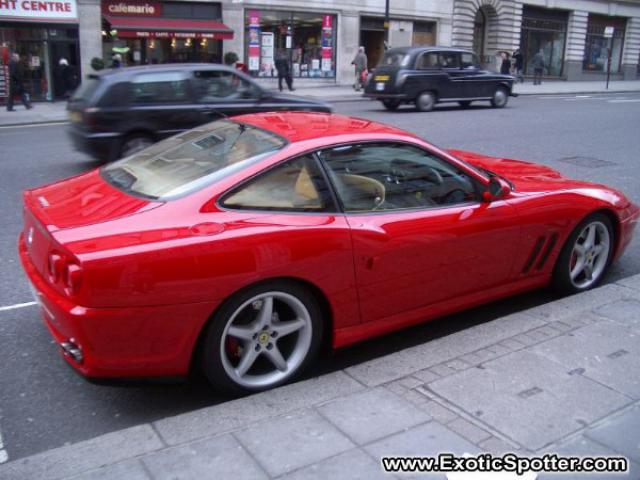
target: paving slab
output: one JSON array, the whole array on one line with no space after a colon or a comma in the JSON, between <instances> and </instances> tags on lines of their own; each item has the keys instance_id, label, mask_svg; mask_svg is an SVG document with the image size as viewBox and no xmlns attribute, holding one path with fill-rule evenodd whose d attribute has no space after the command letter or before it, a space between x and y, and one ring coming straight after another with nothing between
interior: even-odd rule
<instances>
[{"instance_id":1,"label":"paving slab","mask_svg":"<svg viewBox=\"0 0 640 480\"><path fill-rule=\"evenodd\" d=\"M304 410L266 420L252 425L234 434L247 450L271 476L278 476L336 455L351 449L355 446L348 438L315 411L311 410Z\"/></svg>"},{"instance_id":2,"label":"paving slab","mask_svg":"<svg viewBox=\"0 0 640 480\"><path fill-rule=\"evenodd\" d=\"M5 464L0 466L0 479L5 480L56 480L115 463L162 448L164 446L149 424L126 429L100 436L90 440L71 445L58 448L29 457Z\"/></svg>"},{"instance_id":3,"label":"paving slab","mask_svg":"<svg viewBox=\"0 0 640 480\"><path fill-rule=\"evenodd\" d=\"M638 274L616 281L616 284L618 284L626 287L629 288L640 291L640 274Z\"/></svg>"},{"instance_id":4,"label":"paving slab","mask_svg":"<svg viewBox=\"0 0 640 480\"><path fill-rule=\"evenodd\" d=\"M218 478L222 479L247 480L261 480L269 478L265 472L230 433L222 436L194 442L181 446L171 448L145 456L142 460L155 480L197 480Z\"/></svg>"},{"instance_id":5,"label":"paving slab","mask_svg":"<svg viewBox=\"0 0 640 480\"><path fill-rule=\"evenodd\" d=\"M552 360L566 367L566 372L572 372L594 380L615 390L635 399L640 399L640 333L620 327L615 323L607 321L582 328L573 332L537 345L534 350L542 356Z\"/></svg>"},{"instance_id":6,"label":"paving slab","mask_svg":"<svg viewBox=\"0 0 640 480\"><path fill-rule=\"evenodd\" d=\"M551 447L547 451L550 453L555 453L560 456L574 457L597 456L620 456L620 453L614 451L582 435L572 439ZM544 472L539 475L538 480L609 480L613 479L626 480L637 480L640 476L640 464L631 461L629 464L629 471L625 474L602 473L603 474L593 473L588 474L582 473L548 473Z\"/></svg>"},{"instance_id":7,"label":"paving slab","mask_svg":"<svg viewBox=\"0 0 640 480\"><path fill-rule=\"evenodd\" d=\"M68 478L67 480L147 480L151 479L138 459L134 459L106 466L99 469L93 470Z\"/></svg>"},{"instance_id":8,"label":"paving slab","mask_svg":"<svg viewBox=\"0 0 640 480\"><path fill-rule=\"evenodd\" d=\"M459 435L437 422L433 421L401 433L396 434L368 445L365 449L375 458L392 455L405 456L436 456L441 453L451 453L459 455L480 453L480 449ZM446 475L442 473L427 474L421 473L413 474L402 474L402 478L413 478L446 480Z\"/></svg>"},{"instance_id":9,"label":"paving slab","mask_svg":"<svg viewBox=\"0 0 640 480\"><path fill-rule=\"evenodd\" d=\"M323 402L361 390L363 386L343 372L341 371L285 386L277 389L176 416L157 421L154 425L164 440L170 445L174 445L201 438L216 435L245 426L250 423Z\"/></svg>"},{"instance_id":10,"label":"paving slab","mask_svg":"<svg viewBox=\"0 0 640 480\"><path fill-rule=\"evenodd\" d=\"M640 407L637 406L622 414L606 421L601 425L587 432L586 436L626 456L633 461L640 463Z\"/></svg>"},{"instance_id":11,"label":"paving slab","mask_svg":"<svg viewBox=\"0 0 640 480\"><path fill-rule=\"evenodd\" d=\"M602 385L581 376L568 374L565 367L538 354L527 351L519 351L486 363L482 368L469 369L431 383L430 389L491 427L530 450L537 450L629 404L631 399Z\"/></svg>"},{"instance_id":12,"label":"paving slab","mask_svg":"<svg viewBox=\"0 0 640 480\"><path fill-rule=\"evenodd\" d=\"M389 480L392 476L383 472L379 462L375 461L372 457L359 449L354 449L345 452L337 456L329 458L281 477L278 480L385 480Z\"/></svg>"},{"instance_id":13,"label":"paving slab","mask_svg":"<svg viewBox=\"0 0 640 480\"><path fill-rule=\"evenodd\" d=\"M640 300L632 299L624 299L597 307L594 311L596 314L620 323L637 331L640 331Z\"/></svg>"},{"instance_id":14,"label":"paving slab","mask_svg":"<svg viewBox=\"0 0 640 480\"><path fill-rule=\"evenodd\" d=\"M384 388L380 387L366 391L356 393L332 401L317 408L322 415L350 438L360 445L364 444L428 421L432 418L413 404Z\"/></svg>"},{"instance_id":15,"label":"paving slab","mask_svg":"<svg viewBox=\"0 0 640 480\"><path fill-rule=\"evenodd\" d=\"M347 372L356 379L368 386L376 386L414 373L499 342L514 335L531 330L545 324L545 320L539 316L535 317L522 313L516 313L454 333L438 340L413 347L348 368ZM473 311L468 314L473 315Z\"/></svg>"}]
</instances>

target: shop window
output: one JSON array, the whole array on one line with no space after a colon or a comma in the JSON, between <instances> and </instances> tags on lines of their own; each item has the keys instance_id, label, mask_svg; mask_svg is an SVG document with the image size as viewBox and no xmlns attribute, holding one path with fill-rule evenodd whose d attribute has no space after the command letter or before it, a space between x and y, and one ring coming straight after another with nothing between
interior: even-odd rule
<instances>
[{"instance_id":1,"label":"shop window","mask_svg":"<svg viewBox=\"0 0 640 480\"><path fill-rule=\"evenodd\" d=\"M161 72L163 73L142 74L135 77L131 84L133 101L138 104L181 103L188 101L188 82L184 75L178 72Z\"/></svg>"},{"instance_id":2,"label":"shop window","mask_svg":"<svg viewBox=\"0 0 640 480\"><path fill-rule=\"evenodd\" d=\"M436 22L414 22L413 26L413 30L412 45L417 46L430 46L435 45Z\"/></svg>"},{"instance_id":3,"label":"shop window","mask_svg":"<svg viewBox=\"0 0 640 480\"><path fill-rule=\"evenodd\" d=\"M611 72L619 72L620 68L624 41L626 21L624 18L616 17L609 17L590 14L588 21L583 67L584 71L590 71L603 72L607 70L607 65L609 50L611 47ZM606 38L604 35L607 26L614 27L613 38Z\"/></svg>"},{"instance_id":4,"label":"shop window","mask_svg":"<svg viewBox=\"0 0 640 480\"><path fill-rule=\"evenodd\" d=\"M545 66L543 74L547 76L562 76L565 46L566 41L568 13L565 11L532 7L525 5L523 9L523 15L521 35L521 50L524 55L525 66L524 73L528 75L533 75L534 69L532 62L535 55L542 49Z\"/></svg>"},{"instance_id":5,"label":"shop window","mask_svg":"<svg viewBox=\"0 0 640 480\"><path fill-rule=\"evenodd\" d=\"M277 72L275 67L276 59L280 56L289 62L292 77L335 77L336 27L336 15L260 10L247 10L245 19L246 31L246 51L245 56L250 74L254 76L267 77L277 77Z\"/></svg>"}]
</instances>

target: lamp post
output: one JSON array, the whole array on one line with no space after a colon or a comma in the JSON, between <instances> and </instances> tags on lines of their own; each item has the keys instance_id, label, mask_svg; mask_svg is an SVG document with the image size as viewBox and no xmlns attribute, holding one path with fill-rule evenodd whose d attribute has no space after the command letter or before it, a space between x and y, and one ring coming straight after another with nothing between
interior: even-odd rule
<instances>
[{"instance_id":1,"label":"lamp post","mask_svg":"<svg viewBox=\"0 0 640 480\"><path fill-rule=\"evenodd\" d=\"M385 15L384 24L385 34L384 47L385 51L388 47L389 43L389 6L390 0L385 0Z\"/></svg>"}]
</instances>

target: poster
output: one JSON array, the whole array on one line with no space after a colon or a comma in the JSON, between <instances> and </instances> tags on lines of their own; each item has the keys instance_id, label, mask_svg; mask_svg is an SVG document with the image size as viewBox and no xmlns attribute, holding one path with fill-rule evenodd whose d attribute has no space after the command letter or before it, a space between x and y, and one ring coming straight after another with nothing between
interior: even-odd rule
<instances>
[{"instance_id":1,"label":"poster","mask_svg":"<svg viewBox=\"0 0 640 480\"><path fill-rule=\"evenodd\" d=\"M272 72L275 68L274 63L274 32L263 32L261 35L261 74L268 76L272 76Z\"/></svg>"},{"instance_id":2,"label":"poster","mask_svg":"<svg viewBox=\"0 0 640 480\"><path fill-rule=\"evenodd\" d=\"M333 76L333 15L323 15L321 40L322 44L322 71L328 76Z\"/></svg>"},{"instance_id":3,"label":"poster","mask_svg":"<svg viewBox=\"0 0 640 480\"><path fill-rule=\"evenodd\" d=\"M248 52L248 69L251 71L260 71L260 10L251 10L249 13L249 29Z\"/></svg>"}]
</instances>

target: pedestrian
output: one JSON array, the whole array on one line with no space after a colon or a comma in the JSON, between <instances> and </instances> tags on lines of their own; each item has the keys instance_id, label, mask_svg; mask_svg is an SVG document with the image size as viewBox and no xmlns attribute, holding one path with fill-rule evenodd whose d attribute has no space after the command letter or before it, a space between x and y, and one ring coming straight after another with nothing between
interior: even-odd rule
<instances>
[{"instance_id":1,"label":"pedestrian","mask_svg":"<svg viewBox=\"0 0 640 480\"><path fill-rule=\"evenodd\" d=\"M517 48L513 53L512 57L514 62L514 73L518 81L522 83L524 82L523 73L524 61L524 57L519 48Z\"/></svg>"},{"instance_id":2,"label":"pedestrian","mask_svg":"<svg viewBox=\"0 0 640 480\"><path fill-rule=\"evenodd\" d=\"M360 91L362 87L363 83L363 72L367 71L368 60L363 46L358 47L358 52L351 63L355 68L355 79L354 88L356 91Z\"/></svg>"},{"instance_id":3,"label":"pedestrian","mask_svg":"<svg viewBox=\"0 0 640 480\"><path fill-rule=\"evenodd\" d=\"M72 92L75 88L75 76L72 67L70 67L67 58L60 58L59 63L59 78L61 86L61 93L64 98L68 98Z\"/></svg>"},{"instance_id":4,"label":"pedestrian","mask_svg":"<svg viewBox=\"0 0 640 480\"><path fill-rule=\"evenodd\" d=\"M533 85L540 85L542 80L543 72L545 67L545 63L543 49L539 49L532 59L532 65L534 69L534 78Z\"/></svg>"},{"instance_id":5,"label":"pedestrian","mask_svg":"<svg viewBox=\"0 0 640 480\"><path fill-rule=\"evenodd\" d=\"M500 73L503 74L509 75L510 73L511 67L511 63L509 58L509 54L506 52L501 52L501 56L502 60L500 69Z\"/></svg>"},{"instance_id":6,"label":"pedestrian","mask_svg":"<svg viewBox=\"0 0 640 480\"><path fill-rule=\"evenodd\" d=\"M29 98L29 96L24 87L24 67L20 61L20 57L18 53L12 53L9 65L9 93L7 101L7 111L15 111L13 107L14 97L16 94L20 95L21 100L26 109L28 110L32 108Z\"/></svg>"},{"instance_id":7,"label":"pedestrian","mask_svg":"<svg viewBox=\"0 0 640 480\"><path fill-rule=\"evenodd\" d=\"M277 71L278 77L278 86L280 91L284 91L283 90L282 80L284 79L290 92L295 90L292 85L291 67L289 59L284 49L279 49L274 63Z\"/></svg>"},{"instance_id":8,"label":"pedestrian","mask_svg":"<svg viewBox=\"0 0 640 480\"><path fill-rule=\"evenodd\" d=\"M121 66L122 60L122 56L118 53L114 53L112 56L112 68L120 68Z\"/></svg>"}]
</instances>

